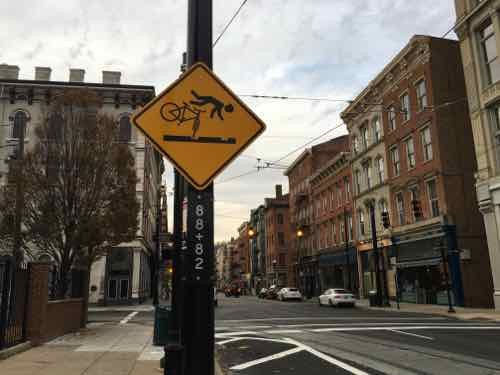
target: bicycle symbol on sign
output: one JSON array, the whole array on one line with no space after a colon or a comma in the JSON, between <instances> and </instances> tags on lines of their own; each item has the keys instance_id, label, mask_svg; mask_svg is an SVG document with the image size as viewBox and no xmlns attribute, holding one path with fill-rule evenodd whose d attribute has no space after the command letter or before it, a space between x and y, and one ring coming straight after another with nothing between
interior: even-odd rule
<instances>
[{"instance_id":1,"label":"bicycle symbol on sign","mask_svg":"<svg viewBox=\"0 0 500 375\"><path fill-rule=\"evenodd\" d=\"M178 136L164 136L164 140L177 141L193 141L209 143L235 143L235 138L230 138L226 140L221 138L207 137L195 137L201 125L201 114L208 111L203 109L206 106L213 106L210 115L210 119L216 116L222 121L224 121L223 112L231 113L235 110L232 104L226 104L212 96L202 96L191 89L191 93L195 99L188 103L184 102L181 106L175 103L169 102L163 104L160 110L161 117L168 122L177 122L178 126L192 121L192 137Z\"/></svg>"}]
</instances>

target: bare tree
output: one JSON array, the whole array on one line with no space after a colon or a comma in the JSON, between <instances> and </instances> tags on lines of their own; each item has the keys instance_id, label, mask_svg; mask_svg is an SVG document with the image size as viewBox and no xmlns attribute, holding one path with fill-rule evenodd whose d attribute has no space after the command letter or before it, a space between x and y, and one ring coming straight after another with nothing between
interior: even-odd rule
<instances>
[{"instance_id":1,"label":"bare tree","mask_svg":"<svg viewBox=\"0 0 500 375\"><path fill-rule=\"evenodd\" d=\"M85 296L88 300L88 281L92 264L114 246L120 243L130 241L135 237L138 224L139 203L136 198L136 177L133 157L127 144L118 143L118 127L113 119L99 112L101 105L99 98L91 90L82 89L66 92L56 99L35 131L36 141L35 147L26 153L22 174L24 190L24 202L22 222L24 247L35 248L38 253L48 255L55 262L57 269L57 295L62 298L67 294L71 269L76 266L86 270ZM9 218L13 213L12 194L3 194L3 207L6 211L5 217ZM0 236L6 242L10 242L9 220L4 220Z\"/></svg>"}]
</instances>

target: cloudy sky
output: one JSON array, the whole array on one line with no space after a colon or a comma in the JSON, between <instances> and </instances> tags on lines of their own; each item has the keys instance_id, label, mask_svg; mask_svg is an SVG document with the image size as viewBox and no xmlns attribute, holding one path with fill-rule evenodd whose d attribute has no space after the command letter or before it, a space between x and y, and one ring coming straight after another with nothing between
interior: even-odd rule
<instances>
[{"instance_id":1,"label":"cloudy sky","mask_svg":"<svg viewBox=\"0 0 500 375\"><path fill-rule=\"evenodd\" d=\"M340 99L350 99L356 96L414 34L441 36L450 29L455 20L454 0L247 0L241 12L214 49L214 72L238 94L249 94ZM51 66L53 80L67 80L69 67L86 69L86 81L100 82L102 70L122 70L122 82L132 84L153 84L158 93L178 76L182 53L186 45L187 0L144 0L140 2L129 0L18 0L0 2L0 63L16 64L21 68L20 79L33 79L35 66ZM346 132L338 116L347 103L328 101L323 102L242 98L267 123L267 131L215 180L216 240L228 239L236 234L237 227L248 217L250 209L259 205L265 197L274 196L274 184L283 184L285 192L289 188L282 170L269 168L257 172L258 159L273 162L330 129L337 127L316 143ZM243 0L214 0L214 38L218 35ZM172 171L169 165L165 177L170 191L172 188ZM299 155L299 151L279 162L286 166ZM252 171L256 172L238 178L232 178ZM456 38L453 32L447 37Z\"/></svg>"}]
</instances>

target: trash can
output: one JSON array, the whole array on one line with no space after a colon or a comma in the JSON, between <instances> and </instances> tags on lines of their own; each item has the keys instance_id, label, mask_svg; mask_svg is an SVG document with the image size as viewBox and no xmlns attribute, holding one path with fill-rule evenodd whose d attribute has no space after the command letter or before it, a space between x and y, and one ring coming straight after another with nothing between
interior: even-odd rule
<instances>
[{"instance_id":1,"label":"trash can","mask_svg":"<svg viewBox=\"0 0 500 375\"><path fill-rule=\"evenodd\" d=\"M170 305L157 305L155 309L155 317L154 330L153 345L158 346L163 346L167 344L168 338L168 327L169 329L168 323L170 316L172 310Z\"/></svg>"},{"instance_id":2,"label":"trash can","mask_svg":"<svg viewBox=\"0 0 500 375\"><path fill-rule=\"evenodd\" d=\"M378 306L377 299L378 301L377 291L375 290L370 290L368 294L369 294L369 305L370 307L374 307Z\"/></svg>"}]
</instances>

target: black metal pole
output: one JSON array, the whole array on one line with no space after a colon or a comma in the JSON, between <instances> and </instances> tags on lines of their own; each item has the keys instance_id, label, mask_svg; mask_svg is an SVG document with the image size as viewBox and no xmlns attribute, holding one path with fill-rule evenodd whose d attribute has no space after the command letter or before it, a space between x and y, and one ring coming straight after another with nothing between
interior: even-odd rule
<instances>
[{"instance_id":1,"label":"black metal pole","mask_svg":"<svg viewBox=\"0 0 500 375\"><path fill-rule=\"evenodd\" d=\"M395 274L395 278L396 298L396 302L397 308L399 311L400 307L400 300L399 293L400 295L399 286L398 263L399 253L397 245L395 242L396 241L394 237L391 237L391 246L393 246L395 250L396 255Z\"/></svg>"},{"instance_id":2,"label":"black metal pole","mask_svg":"<svg viewBox=\"0 0 500 375\"><path fill-rule=\"evenodd\" d=\"M157 205L156 230L156 241L154 253L153 257L154 261L153 260L154 265L153 274L153 305L156 306L159 304L159 293L158 289L159 279L160 257L161 249L160 235L161 229L161 191L162 190L158 189L157 194L158 194Z\"/></svg>"},{"instance_id":3,"label":"black metal pole","mask_svg":"<svg viewBox=\"0 0 500 375\"><path fill-rule=\"evenodd\" d=\"M348 228L347 211L345 207L344 208L344 226L345 246L346 268L347 274L347 278L346 289L349 290L351 289L351 273L349 257L349 247Z\"/></svg>"},{"instance_id":4,"label":"black metal pole","mask_svg":"<svg viewBox=\"0 0 500 375\"><path fill-rule=\"evenodd\" d=\"M444 278L446 283L446 287L448 303L448 308L449 306L448 312L450 313L454 313L456 312L453 307L452 305L450 287L450 283L448 271L448 258L445 254L445 249L444 245L442 241L440 241L439 245L441 253L442 260L443 266Z\"/></svg>"},{"instance_id":5,"label":"black metal pole","mask_svg":"<svg viewBox=\"0 0 500 375\"><path fill-rule=\"evenodd\" d=\"M185 351L185 375L214 375L214 303L213 299L214 275L214 223L213 200L213 183L203 190L197 190L188 183L187 192L188 215L187 222L187 235L186 296L184 306L184 316L183 335ZM212 0L188 0L188 10L187 67L189 68L196 63L201 62L212 70Z\"/></svg>"},{"instance_id":6,"label":"black metal pole","mask_svg":"<svg viewBox=\"0 0 500 375\"><path fill-rule=\"evenodd\" d=\"M372 236L373 250L375 262L376 281L377 285L377 306L382 306L382 283L380 275L379 259L378 246L378 242L376 230L375 207L374 203L370 203L370 212L371 226Z\"/></svg>"}]
</instances>

